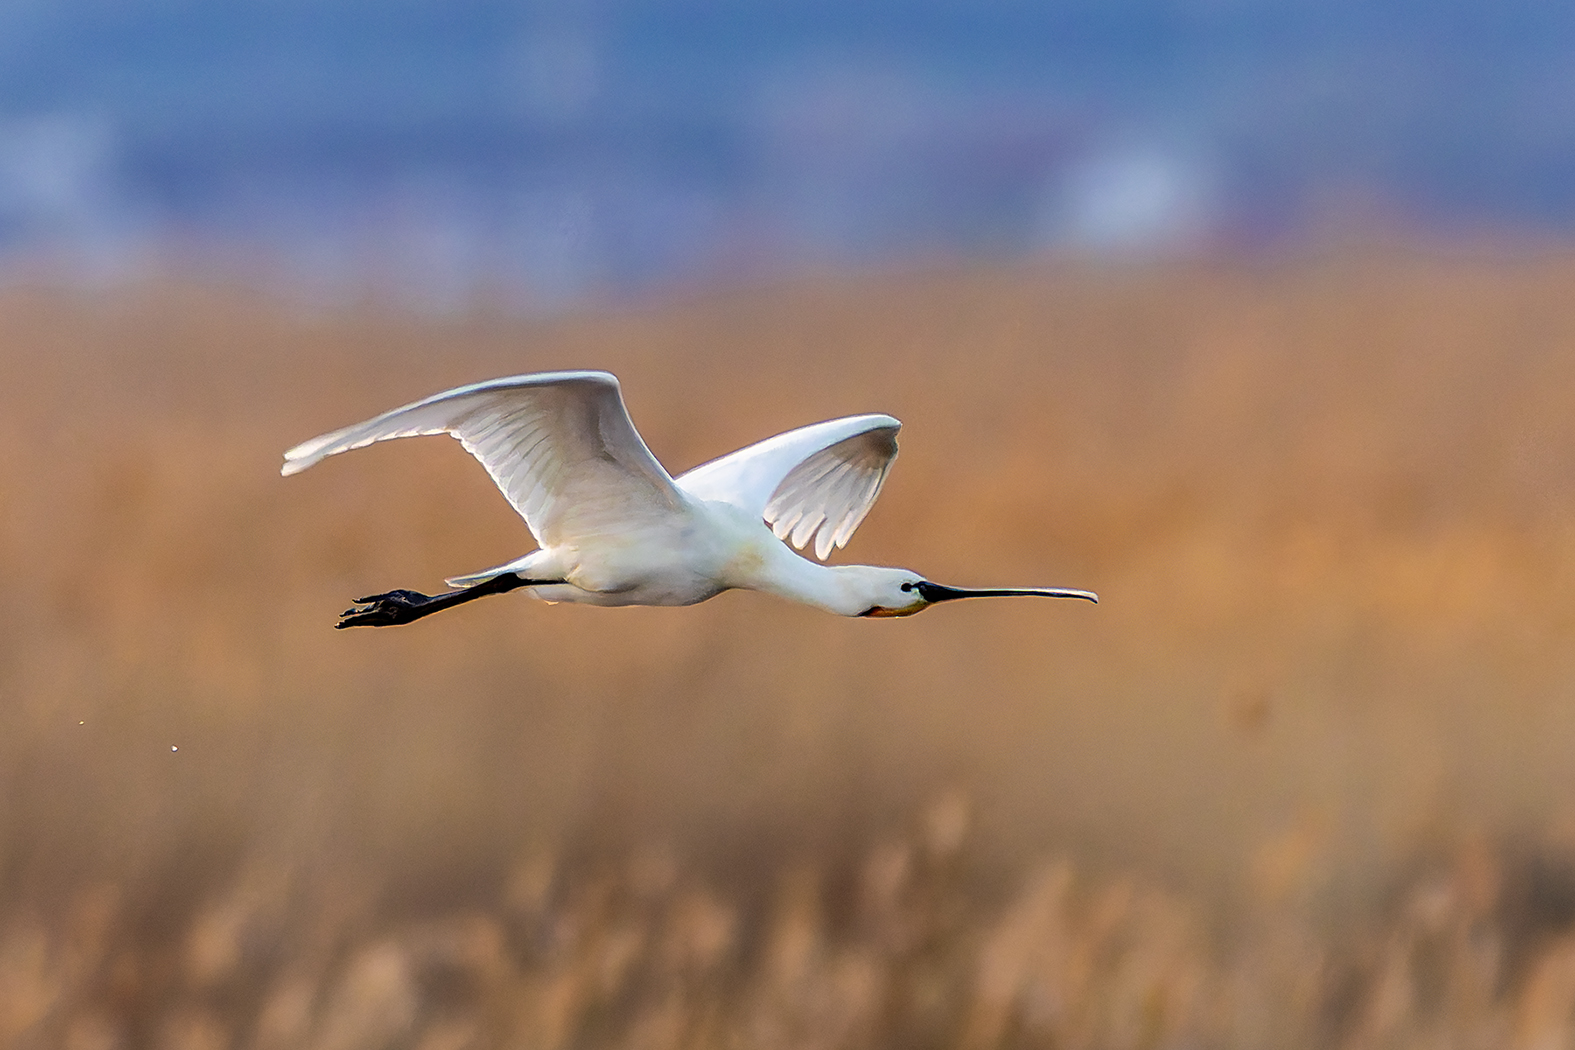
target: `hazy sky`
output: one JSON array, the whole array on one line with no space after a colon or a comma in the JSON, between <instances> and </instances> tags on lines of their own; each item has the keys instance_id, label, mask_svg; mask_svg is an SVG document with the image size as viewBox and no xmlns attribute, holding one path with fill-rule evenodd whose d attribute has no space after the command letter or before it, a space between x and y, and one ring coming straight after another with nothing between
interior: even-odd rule
<instances>
[{"instance_id":1,"label":"hazy sky","mask_svg":"<svg viewBox=\"0 0 1575 1050\"><path fill-rule=\"evenodd\" d=\"M481 3L262 0L216 5L166 0L0 2L0 250L13 261L45 257L92 271L121 272L150 257L263 258L323 280L377 278L457 295L480 282L508 285L542 300L804 266L951 254L1006 256L1048 250L1135 254L1292 243L1350 218L1441 235L1486 230L1561 235L1575 227L1575 5L1540 2L1418 4L1409 0L1081 0L1061 3L730 0Z\"/></svg>"}]
</instances>

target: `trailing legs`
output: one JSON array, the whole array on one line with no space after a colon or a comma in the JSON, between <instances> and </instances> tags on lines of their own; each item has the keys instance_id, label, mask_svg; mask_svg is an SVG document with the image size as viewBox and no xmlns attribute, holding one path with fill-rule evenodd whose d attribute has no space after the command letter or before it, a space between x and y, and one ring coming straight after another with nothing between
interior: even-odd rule
<instances>
[{"instance_id":1,"label":"trailing legs","mask_svg":"<svg viewBox=\"0 0 1575 1050\"><path fill-rule=\"evenodd\" d=\"M506 572L473 586L431 596L410 590L397 590L354 600L355 606L343 613L335 629L367 626L378 627L404 624L463 603L494 594L504 593L517 588L562 583L566 581L525 579L512 572Z\"/></svg>"}]
</instances>

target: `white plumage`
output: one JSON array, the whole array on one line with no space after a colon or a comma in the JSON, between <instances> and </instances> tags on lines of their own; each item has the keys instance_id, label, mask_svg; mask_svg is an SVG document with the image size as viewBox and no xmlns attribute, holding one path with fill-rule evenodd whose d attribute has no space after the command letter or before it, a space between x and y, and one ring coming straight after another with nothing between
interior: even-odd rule
<instances>
[{"instance_id":1,"label":"white plumage","mask_svg":"<svg viewBox=\"0 0 1575 1050\"><path fill-rule=\"evenodd\" d=\"M456 438L483 466L529 528L541 548L508 564L447 580L461 590L433 596L402 590L365 598L345 614L338 627L403 623L480 596L525 587L540 598L603 605L687 605L734 587L766 591L845 615L906 615L950 598L1025 594L1098 600L1091 592L1061 589L966 590L939 586L908 570L869 566L823 566L792 553L781 539L802 550L812 539L818 559L845 545L873 506L897 453L898 420L882 414L862 415L813 424L762 441L672 478L648 449L628 417L616 378L605 372L573 371L507 377L452 389L300 444L286 452L282 474L293 475L332 455L392 438L446 433Z\"/></svg>"}]
</instances>

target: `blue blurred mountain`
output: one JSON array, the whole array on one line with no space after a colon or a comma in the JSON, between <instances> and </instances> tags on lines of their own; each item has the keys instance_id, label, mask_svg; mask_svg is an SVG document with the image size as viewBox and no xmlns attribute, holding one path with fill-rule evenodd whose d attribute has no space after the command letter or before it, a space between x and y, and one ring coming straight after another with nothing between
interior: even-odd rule
<instances>
[{"instance_id":1,"label":"blue blurred mountain","mask_svg":"<svg viewBox=\"0 0 1575 1050\"><path fill-rule=\"evenodd\" d=\"M1345 220L1446 233L1486 229L1560 236L1575 228L1575 5L1529 0L1068 0L1054 4L1014 0L540 0L314 0L0 0L0 255L114 271L155 255L270 259L313 280L380 279L455 295L488 283L546 300L802 267L932 255L1012 255L1049 249L1142 254L1224 244L1281 243Z\"/></svg>"}]
</instances>

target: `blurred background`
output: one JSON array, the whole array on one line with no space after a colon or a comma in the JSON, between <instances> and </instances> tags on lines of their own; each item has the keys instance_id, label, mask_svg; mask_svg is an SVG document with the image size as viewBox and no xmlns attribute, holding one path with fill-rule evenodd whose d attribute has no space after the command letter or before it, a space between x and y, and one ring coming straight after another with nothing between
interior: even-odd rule
<instances>
[{"instance_id":1,"label":"blurred background","mask_svg":"<svg viewBox=\"0 0 1575 1050\"><path fill-rule=\"evenodd\" d=\"M0 1048L213 1050L544 1047L1563 1047L1575 1045L1575 576L1575 13L1553 4L1178 0L1056 4L605 0L581 4L43 2L0 1L0 819ZM887 411L906 422L900 464L843 560L908 565L947 583L1086 586L1102 603L961 602L906 621L850 621L740 593L684 610L594 610L498 597L397 630L332 631L351 596L438 581L524 553L531 539L479 469L450 441L382 444L281 481L283 448L447 386L505 374L580 366L614 370L647 443L675 473L772 433L840 414Z\"/></svg>"},{"instance_id":2,"label":"blurred background","mask_svg":"<svg viewBox=\"0 0 1575 1050\"><path fill-rule=\"evenodd\" d=\"M159 264L282 280L321 293L376 282L442 306L485 292L537 309L598 295L704 287L809 268L964 258L1014 258L1050 250L1100 254L1279 248L1345 228L1450 237L1491 232L1555 238L1575 228L1574 11L1542 0L1417 4L1402 0L1070 0L1054 3L942 0L536 0L260 1L216 7L172 0L11 0L0 6L0 254L11 268L46 264L82 280L115 280Z\"/></svg>"}]
</instances>

